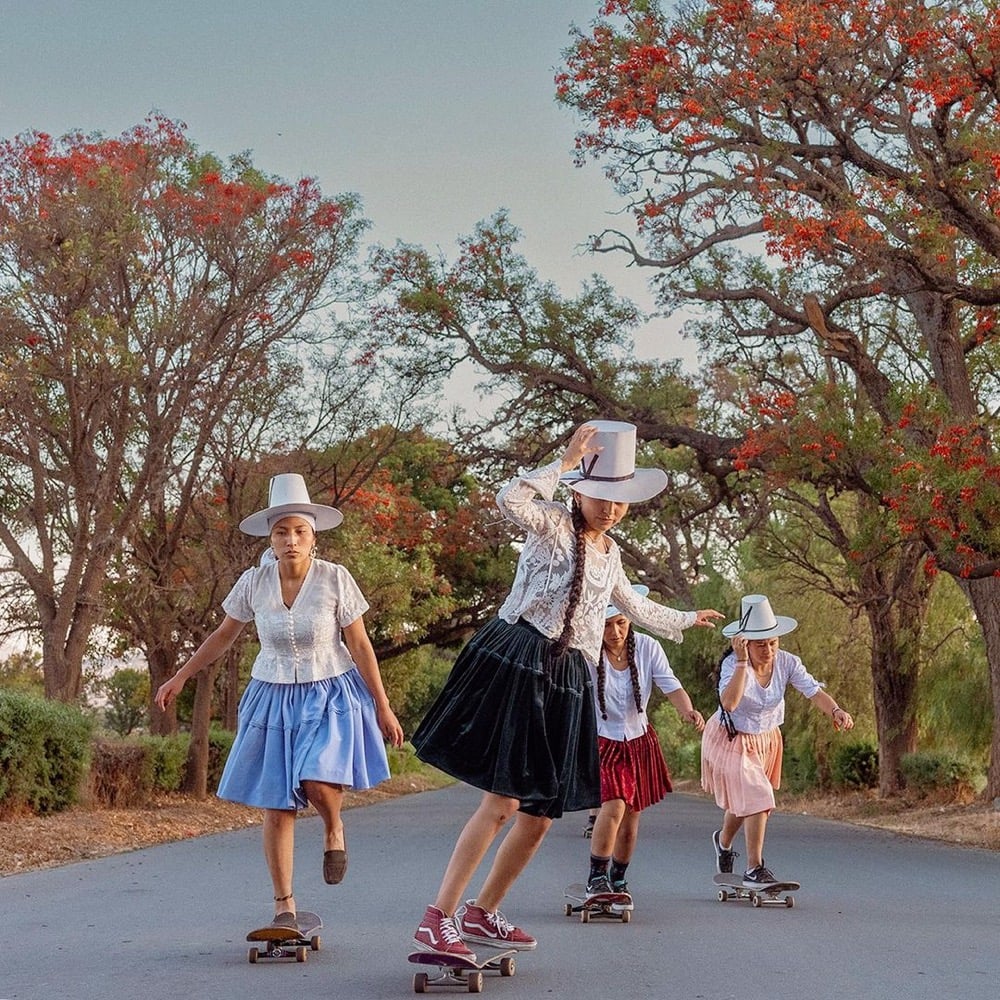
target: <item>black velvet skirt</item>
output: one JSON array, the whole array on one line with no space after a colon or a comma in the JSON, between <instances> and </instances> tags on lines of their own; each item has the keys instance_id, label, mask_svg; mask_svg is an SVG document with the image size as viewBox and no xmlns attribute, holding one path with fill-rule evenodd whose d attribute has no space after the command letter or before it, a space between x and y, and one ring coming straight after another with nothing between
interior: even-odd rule
<instances>
[{"instance_id":1,"label":"black velvet skirt","mask_svg":"<svg viewBox=\"0 0 1000 1000\"><path fill-rule=\"evenodd\" d=\"M600 774L594 701L590 675L583 654L572 648L554 662L546 654L554 643L525 621L513 625L496 618L478 631L461 651L442 690L411 738L420 759L472 786L519 801L522 812L557 819L563 812L594 808L600 805Z\"/></svg>"}]
</instances>

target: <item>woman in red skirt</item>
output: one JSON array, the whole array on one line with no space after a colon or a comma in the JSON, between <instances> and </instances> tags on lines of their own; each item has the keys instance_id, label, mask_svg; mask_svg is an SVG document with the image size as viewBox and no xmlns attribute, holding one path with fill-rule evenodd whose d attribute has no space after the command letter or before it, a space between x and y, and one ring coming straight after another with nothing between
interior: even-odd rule
<instances>
[{"instance_id":1,"label":"woman in red skirt","mask_svg":"<svg viewBox=\"0 0 1000 1000\"><path fill-rule=\"evenodd\" d=\"M653 637L635 632L629 619L614 605L607 607L601 659L596 666L591 666L596 694L601 794L602 804L593 828L587 892L591 895L606 892L627 893L626 871L637 841L640 813L647 807L660 801L672 788L669 772L655 730L650 726L645 711L654 682L682 717L702 732L705 722L671 669L661 646ZM640 596L647 595L649 587L634 585L633 590Z\"/></svg>"}]
</instances>

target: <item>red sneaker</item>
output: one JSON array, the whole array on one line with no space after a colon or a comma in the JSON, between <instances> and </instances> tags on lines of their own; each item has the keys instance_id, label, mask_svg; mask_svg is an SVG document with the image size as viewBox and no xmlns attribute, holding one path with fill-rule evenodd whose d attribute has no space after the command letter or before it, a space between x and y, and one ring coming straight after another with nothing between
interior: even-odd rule
<instances>
[{"instance_id":1,"label":"red sneaker","mask_svg":"<svg viewBox=\"0 0 1000 1000\"><path fill-rule=\"evenodd\" d=\"M509 922L500 911L490 912L470 901L466 901L459 909L455 916L462 938L471 942L504 949L531 950L536 948L537 943L534 938Z\"/></svg>"},{"instance_id":2,"label":"red sneaker","mask_svg":"<svg viewBox=\"0 0 1000 1000\"><path fill-rule=\"evenodd\" d=\"M419 949L423 951L457 956L475 961L476 957L463 941L458 930L456 919L448 916L436 906L429 905L414 935L414 940Z\"/></svg>"}]
</instances>

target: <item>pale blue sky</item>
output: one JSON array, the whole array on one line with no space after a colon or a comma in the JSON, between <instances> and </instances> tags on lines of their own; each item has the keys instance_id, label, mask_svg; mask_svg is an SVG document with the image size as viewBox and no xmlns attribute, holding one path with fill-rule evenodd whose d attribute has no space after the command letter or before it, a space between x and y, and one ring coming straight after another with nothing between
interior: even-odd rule
<instances>
[{"instance_id":1,"label":"pale blue sky","mask_svg":"<svg viewBox=\"0 0 1000 1000\"><path fill-rule=\"evenodd\" d=\"M600 0L231 0L210 4L197 0L0 0L0 137L34 129L58 135L73 129L117 134L155 109L186 123L193 142L222 156L249 149L259 169L285 177L316 176L327 193L357 191L374 226L372 239L390 243L398 238L452 253L456 238L502 206L525 235L524 252L540 274L573 295L590 272L601 272L625 295L650 309L644 276L621 259L580 254L579 244L611 221L620 203L596 163L575 169L572 157L576 121L570 111L555 105L553 77L573 23L586 28ZM659 319L642 332L640 355L693 356L693 349L673 333L676 323Z\"/></svg>"}]
</instances>

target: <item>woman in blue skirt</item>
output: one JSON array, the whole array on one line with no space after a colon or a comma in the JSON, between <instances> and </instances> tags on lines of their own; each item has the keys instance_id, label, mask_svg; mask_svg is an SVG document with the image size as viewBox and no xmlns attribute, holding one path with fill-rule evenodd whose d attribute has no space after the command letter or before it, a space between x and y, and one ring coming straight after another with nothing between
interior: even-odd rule
<instances>
[{"instance_id":1,"label":"woman in blue skirt","mask_svg":"<svg viewBox=\"0 0 1000 1000\"><path fill-rule=\"evenodd\" d=\"M390 777L383 739L400 747L404 735L385 694L376 657L362 618L369 605L346 568L314 557L316 531L336 527L343 517L335 508L311 503L303 477L285 473L271 479L269 506L242 521L239 528L247 534L269 538L270 549L260 566L245 570L223 603L225 619L175 675L158 689L155 702L163 710L177 696L188 679L225 654L249 620L255 622L261 648L240 704L238 731L219 784L219 797L264 808L263 843L274 892L276 925L295 926L296 906L292 887L294 824L297 811L311 803L325 822L323 872L326 883L338 884L346 873L347 855L341 812L344 787L368 789Z\"/></svg>"},{"instance_id":2,"label":"woman in blue skirt","mask_svg":"<svg viewBox=\"0 0 1000 1000\"><path fill-rule=\"evenodd\" d=\"M600 806L600 788L595 709L588 665L600 656L606 608L612 601L633 620L656 633L680 642L682 630L694 624L709 626L722 615L712 610L678 612L634 593L625 575L618 546L605 534L627 513L630 503L651 499L667 485L662 470L635 468L636 427L624 422L596 421L576 429L561 459L515 478L498 493L497 502L503 515L525 533L512 590L495 618L476 633L458 656L444 688L414 734L413 743L420 758L484 792L479 805L459 836L434 902L428 906L413 938L420 949L468 957L473 953L465 942L527 950L537 946L534 938L507 920L497 907L541 843L552 821L564 812ZM459 906L468 883L496 836L513 816L515 821L499 846L488 875L477 897ZM559 477L579 467L572 480L573 509L552 499Z\"/></svg>"}]
</instances>

